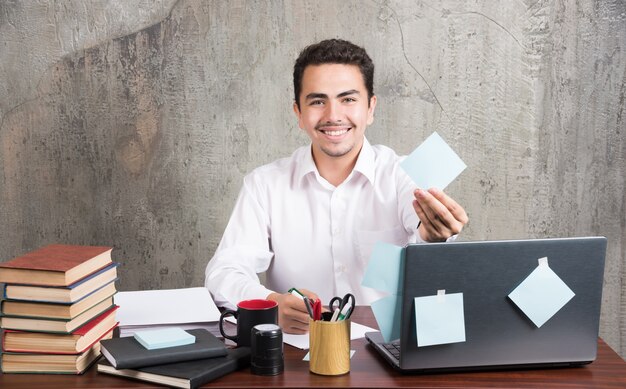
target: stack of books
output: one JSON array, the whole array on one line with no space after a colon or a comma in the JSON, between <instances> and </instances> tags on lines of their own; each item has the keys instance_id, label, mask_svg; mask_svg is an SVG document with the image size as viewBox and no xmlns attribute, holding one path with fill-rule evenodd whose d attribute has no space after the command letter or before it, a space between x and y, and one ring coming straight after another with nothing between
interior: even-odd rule
<instances>
[{"instance_id":1,"label":"stack of books","mask_svg":"<svg viewBox=\"0 0 626 389\"><path fill-rule=\"evenodd\" d=\"M241 347L234 349L227 349L222 341L205 329L196 329L185 331L179 328L172 327L168 328L151 329L135 332L134 336L102 340L102 351L104 358L97 365L98 372L113 375L180 388L194 389L225 375L248 366L250 361L250 347Z\"/></svg>"},{"instance_id":2,"label":"stack of books","mask_svg":"<svg viewBox=\"0 0 626 389\"><path fill-rule=\"evenodd\" d=\"M0 264L0 283L4 283L1 310L0 326L3 330L2 339L1 369L3 373L36 373L81 374L100 357L100 340L111 338L113 330L118 324L115 313L117 308L112 298L116 292L117 264L111 261L111 247L63 245L50 245Z\"/></svg>"}]
</instances>

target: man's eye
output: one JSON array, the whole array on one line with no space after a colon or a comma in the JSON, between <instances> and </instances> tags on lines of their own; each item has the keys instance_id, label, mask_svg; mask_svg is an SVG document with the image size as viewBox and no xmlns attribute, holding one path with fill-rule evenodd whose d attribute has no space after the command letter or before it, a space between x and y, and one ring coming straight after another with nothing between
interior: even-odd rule
<instances>
[{"instance_id":1,"label":"man's eye","mask_svg":"<svg viewBox=\"0 0 626 389\"><path fill-rule=\"evenodd\" d=\"M321 105L323 104L323 100L313 100L308 104L311 105Z\"/></svg>"},{"instance_id":2,"label":"man's eye","mask_svg":"<svg viewBox=\"0 0 626 389\"><path fill-rule=\"evenodd\" d=\"M352 102L356 102L356 99L352 97L348 97L344 99L344 102L350 103Z\"/></svg>"}]
</instances>

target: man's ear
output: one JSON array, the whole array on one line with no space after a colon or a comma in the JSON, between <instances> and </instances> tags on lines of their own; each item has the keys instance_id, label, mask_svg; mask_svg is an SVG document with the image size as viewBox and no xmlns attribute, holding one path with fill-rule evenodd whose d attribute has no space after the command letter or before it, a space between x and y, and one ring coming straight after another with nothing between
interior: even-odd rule
<instances>
[{"instance_id":1,"label":"man's ear","mask_svg":"<svg viewBox=\"0 0 626 389\"><path fill-rule=\"evenodd\" d=\"M298 120L298 125L300 129L304 129L304 128L301 121L301 113L299 108L297 102L294 101L293 106L293 110Z\"/></svg>"},{"instance_id":2,"label":"man's ear","mask_svg":"<svg viewBox=\"0 0 626 389\"><path fill-rule=\"evenodd\" d=\"M370 98L369 104L368 111L367 125L371 125L373 123L374 119L374 113L376 105L377 99L375 95Z\"/></svg>"}]
</instances>

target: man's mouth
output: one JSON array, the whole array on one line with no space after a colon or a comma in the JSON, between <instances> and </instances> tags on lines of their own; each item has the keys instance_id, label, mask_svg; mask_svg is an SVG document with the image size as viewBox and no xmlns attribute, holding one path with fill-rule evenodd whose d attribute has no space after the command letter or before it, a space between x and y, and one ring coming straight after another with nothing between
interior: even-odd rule
<instances>
[{"instance_id":1,"label":"man's mouth","mask_svg":"<svg viewBox=\"0 0 626 389\"><path fill-rule=\"evenodd\" d=\"M325 135L333 137L338 137L343 135L349 132L352 128L350 127L346 127L339 129L326 129L323 127L318 129L318 131L319 131Z\"/></svg>"},{"instance_id":2,"label":"man's mouth","mask_svg":"<svg viewBox=\"0 0 626 389\"><path fill-rule=\"evenodd\" d=\"M348 132L350 130L348 129L343 129L339 130L319 130L322 132L327 135L332 136L339 136L344 134Z\"/></svg>"}]
</instances>

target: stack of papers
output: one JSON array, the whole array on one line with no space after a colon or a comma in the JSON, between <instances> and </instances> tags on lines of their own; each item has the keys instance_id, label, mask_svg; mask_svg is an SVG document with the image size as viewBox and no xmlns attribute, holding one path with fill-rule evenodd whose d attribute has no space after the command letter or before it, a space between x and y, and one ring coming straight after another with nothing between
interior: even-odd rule
<instances>
[{"instance_id":1,"label":"stack of papers","mask_svg":"<svg viewBox=\"0 0 626 389\"><path fill-rule=\"evenodd\" d=\"M158 329L175 327L185 330L203 328L214 334L219 334L218 324L220 313L207 289L202 287L195 288L122 292L118 292L114 297L114 303L120 306L116 316L120 323L120 337L131 336L137 331L149 329Z\"/></svg>"}]
</instances>

